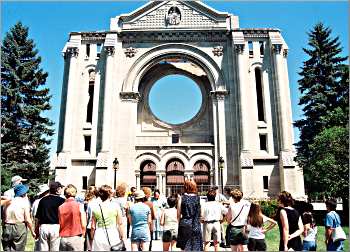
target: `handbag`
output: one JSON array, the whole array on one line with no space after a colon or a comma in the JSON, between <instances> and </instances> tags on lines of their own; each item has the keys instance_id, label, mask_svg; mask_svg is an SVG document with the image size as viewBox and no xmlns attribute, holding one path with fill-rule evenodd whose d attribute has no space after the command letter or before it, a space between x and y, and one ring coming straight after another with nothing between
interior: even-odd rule
<instances>
[{"instance_id":1,"label":"handbag","mask_svg":"<svg viewBox=\"0 0 350 252\"><path fill-rule=\"evenodd\" d=\"M246 229L244 225L243 227L239 229L235 228L231 228L229 234L229 240L239 240L240 242L244 242L247 238L248 240L248 234L246 233ZM242 211L245 206L246 205L243 205L238 214L230 223L231 227L235 227L231 224L235 222L242 212Z\"/></svg>"},{"instance_id":2,"label":"handbag","mask_svg":"<svg viewBox=\"0 0 350 252\"><path fill-rule=\"evenodd\" d=\"M104 217L102 209L100 203L99 205L102 217L103 223L105 229L108 242L110 247L110 251L126 251L126 248L123 240L122 240L118 243L114 245L111 245L108 233L106 226Z\"/></svg>"},{"instance_id":3,"label":"handbag","mask_svg":"<svg viewBox=\"0 0 350 252\"><path fill-rule=\"evenodd\" d=\"M340 223L338 223L339 227L338 225L337 227L333 229L332 236L332 238L333 242L346 240L347 238L347 237L344 231L340 225ZM334 213L335 219L334 221L338 220L337 219L335 214ZM337 221L335 224L337 225Z\"/></svg>"}]
</instances>

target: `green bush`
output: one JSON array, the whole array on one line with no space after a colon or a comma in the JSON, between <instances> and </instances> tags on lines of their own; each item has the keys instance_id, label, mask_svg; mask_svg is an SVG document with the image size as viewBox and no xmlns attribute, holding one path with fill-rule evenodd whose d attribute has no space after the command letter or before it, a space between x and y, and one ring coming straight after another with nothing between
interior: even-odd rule
<instances>
[{"instance_id":1,"label":"green bush","mask_svg":"<svg viewBox=\"0 0 350 252\"><path fill-rule=\"evenodd\" d=\"M276 218L275 217L278 207L278 203L276 199L270 199L272 200L267 200L259 201L259 203L261 207L262 213L268 217L272 218Z\"/></svg>"}]
</instances>

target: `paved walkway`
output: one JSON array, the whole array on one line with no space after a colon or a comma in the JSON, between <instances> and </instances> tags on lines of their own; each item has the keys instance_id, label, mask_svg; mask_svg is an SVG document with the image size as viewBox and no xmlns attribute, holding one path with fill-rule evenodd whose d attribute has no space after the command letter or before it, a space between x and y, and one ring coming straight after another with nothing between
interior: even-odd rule
<instances>
[{"instance_id":1,"label":"paved walkway","mask_svg":"<svg viewBox=\"0 0 350 252\"><path fill-rule=\"evenodd\" d=\"M163 251L163 247L162 242L161 240L153 240L152 245L152 251ZM127 239L126 244L127 250L130 251L131 249L130 239ZM219 251L231 251L231 249L229 248L223 248L219 247ZM209 251L214 251L214 247L212 245L209 249ZM181 249L177 248L176 248L171 251L181 251Z\"/></svg>"}]
</instances>

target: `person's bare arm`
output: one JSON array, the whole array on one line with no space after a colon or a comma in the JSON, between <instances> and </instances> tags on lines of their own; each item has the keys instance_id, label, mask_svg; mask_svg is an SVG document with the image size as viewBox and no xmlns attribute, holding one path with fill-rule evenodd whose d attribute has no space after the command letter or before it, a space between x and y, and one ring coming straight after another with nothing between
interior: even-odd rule
<instances>
[{"instance_id":1,"label":"person's bare arm","mask_svg":"<svg viewBox=\"0 0 350 252\"><path fill-rule=\"evenodd\" d=\"M91 223L91 232L90 230L91 234L91 240L93 240L95 232L96 226L96 220L94 216L92 216Z\"/></svg>"},{"instance_id":2,"label":"person's bare arm","mask_svg":"<svg viewBox=\"0 0 350 252\"><path fill-rule=\"evenodd\" d=\"M87 222L86 214L84 210L84 208L82 208L80 212L81 216L81 224L82 232L82 236L85 237Z\"/></svg>"},{"instance_id":3,"label":"person's bare arm","mask_svg":"<svg viewBox=\"0 0 350 252\"><path fill-rule=\"evenodd\" d=\"M267 221L268 223L269 221L269 225L265 228L263 230L264 233L269 231L274 228L277 224L278 223L274 220L270 218L265 216L265 217Z\"/></svg>"},{"instance_id":4,"label":"person's bare arm","mask_svg":"<svg viewBox=\"0 0 350 252\"><path fill-rule=\"evenodd\" d=\"M326 225L325 232L325 240L326 246L330 240L332 236L333 229L331 227L327 226Z\"/></svg>"},{"instance_id":5,"label":"person's bare arm","mask_svg":"<svg viewBox=\"0 0 350 252\"><path fill-rule=\"evenodd\" d=\"M180 221L181 215L181 197L178 197L177 212L177 217L178 221Z\"/></svg>"},{"instance_id":6,"label":"person's bare arm","mask_svg":"<svg viewBox=\"0 0 350 252\"><path fill-rule=\"evenodd\" d=\"M160 220L160 225L164 226L165 217L164 214L165 214L163 209L162 212Z\"/></svg>"},{"instance_id":7,"label":"person's bare arm","mask_svg":"<svg viewBox=\"0 0 350 252\"><path fill-rule=\"evenodd\" d=\"M116 218L117 226L119 234L121 240L124 240L125 238L124 229L123 227L122 214L120 210L118 210L118 213Z\"/></svg>"},{"instance_id":8,"label":"person's bare arm","mask_svg":"<svg viewBox=\"0 0 350 252\"><path fill-rule=\"evenodd\" d=\"M25 208L24 214L24 218L25 222L31 233L34 238L36 237L35 230L34 232L32 221L30 214L29 208Z\"/></svg>"},{"instance_id":9,"label":"person's bare arm","mask_svg":"<svg viewBox=\"0 0 350 252\"><path fill-rule=\"evenodd\" d=\"M280 217L282 225L282 234L284 249L284 251L286 251L288 250L288 246L289 230L289 225L286 211L283 208L280 212Z\"/></svg>"},{"instance_id":10,"label":"person's bare arm","mask_svg":"<svg viewBox=\"0 0 350 252\"><path fill-rule=\"evenodd\" d=\"M310 223L308 223L304 225L304 230L303 235L305 238L308 234L308 232L311 227L310 228Z\"/></svg>"}]
</instances>

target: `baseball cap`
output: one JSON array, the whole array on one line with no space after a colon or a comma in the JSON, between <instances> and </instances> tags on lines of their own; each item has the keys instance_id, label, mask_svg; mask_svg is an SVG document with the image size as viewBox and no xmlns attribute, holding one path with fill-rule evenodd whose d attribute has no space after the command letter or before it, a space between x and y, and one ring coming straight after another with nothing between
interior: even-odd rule
<instances>
[{"instance_id":1,"label":"baseball cap","mask_svg":"<svg viewBox=\"0 0 350 252\"><path fill-rule=\"evenodd\" d=\"M51 181L49 185L50 194L51 193L56 193L56 192L58 188L62 188L64 187L60 182L56 181Z\"/></svg>"},{"instance_id":2,"label":"baseball cap","mask_svg":"<svg viewBox=\"0 0 350 252\"><path fill-rule=\"evenodd\" d=\"M27 185L19 184L17 185L16 185L14 189L15 195L15 197L20 197L27 193L29 189L29 187Z\"/></svg>"},{"instance_id":3,"label":"baseball cap","mask_svg":"<svg viewBox=\"0 0 350 252\"><path fill-rule=\"evenodd\" d=\"M11 180L11 181L13 185L19 182L26 181L27 181L27 179L23 179L21 176L17 175L16 175L12 177Z\"/></svg>"}]
</instances>

